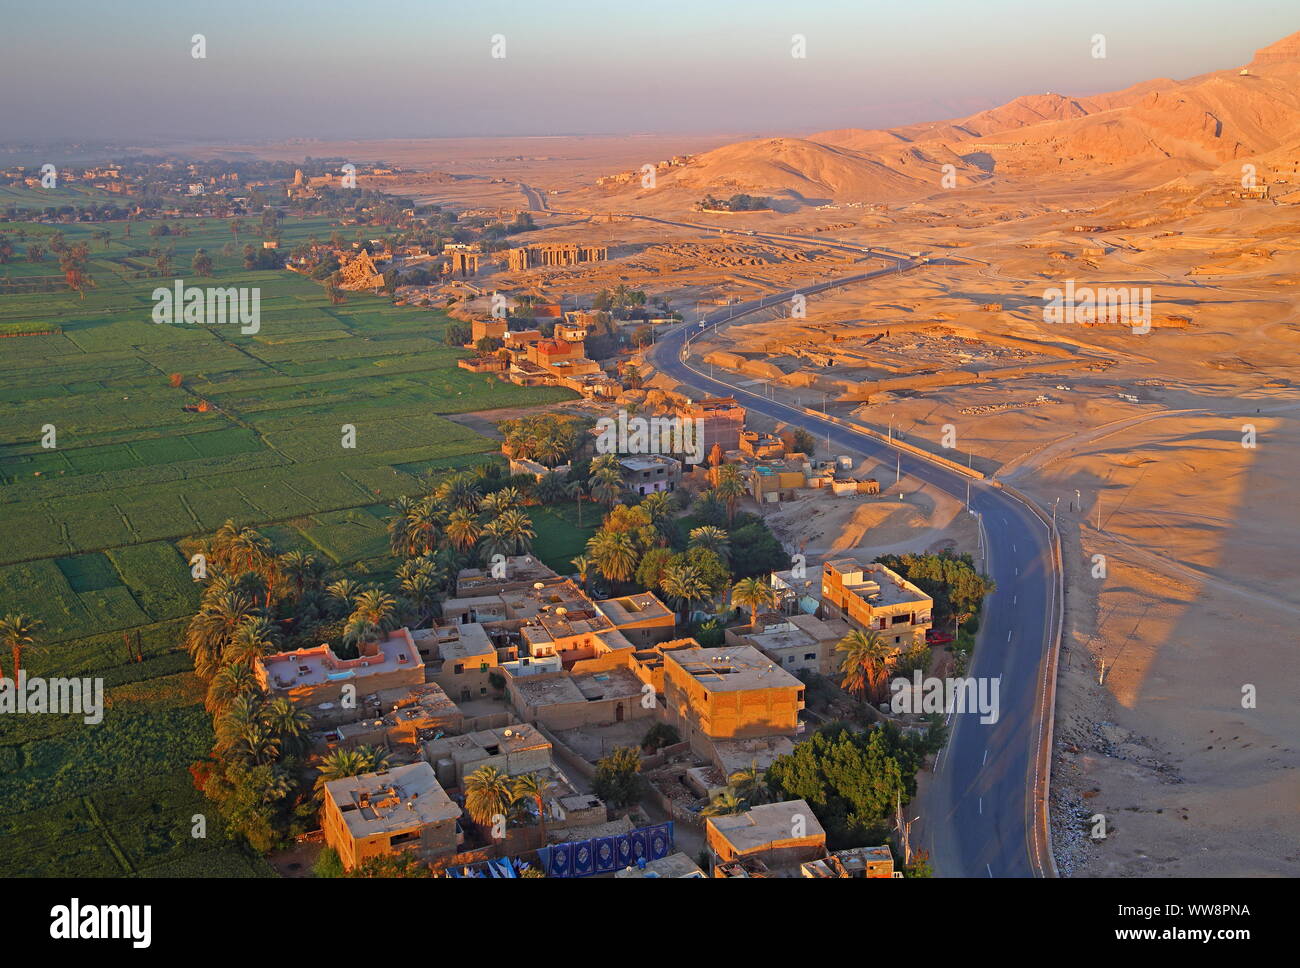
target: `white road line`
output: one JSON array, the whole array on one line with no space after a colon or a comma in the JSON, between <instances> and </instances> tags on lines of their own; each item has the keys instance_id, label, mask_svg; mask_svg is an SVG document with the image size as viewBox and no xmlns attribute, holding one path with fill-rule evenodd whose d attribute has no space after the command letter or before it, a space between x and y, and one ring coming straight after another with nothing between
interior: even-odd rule
<instances>
[{"instance_id":1,"label":"white road line","mask_svg":"<svg viewBox=\"0 0 1300 968\"><path fill-rule=\"evenodd\" d=\"M1018 599L1018 595L1013 595L1013 606L1017 604Z\"/></svg>"},{"instance_id":2,"label":"white road line","mask_svg":"<svg viewBox=\"0 0 1300 968\"><path fill-rule=\"evenodd\" d=\"M984 753L982 764L982 765L986 765L987 761L988 750L986 749Z\"/></svg>"},{"instance_id":3,"label":"white road line","mask_svg":"<svg viewBox=\"0 0 1300 968\"><path fill-rule=\"evenodd\" d=\"M1007 641L1010 642L1012 637L1012 632L1010 629L1008 633Z\"/></svg>"},{"instance_id":4,"label":"white road line","mask_svg":"<svg viewBox=\"0 0 1300 968\"><path fill-rule=\"evenodd\" d=\"M979 813L982 817L982 797L980 797L978 803L979 801Z\"/></svg>"},{"instance_id":5,"label":"white road line","mask_svg":"<svg viewBox=\"0 0 1300 968\"><path fill-rule=\"evenodd\" d=\"M988 871L988 875L991 879L993 876L991 870L991 868L986 862L986 870Z\"/></svg>"},{"instance_id":6,"label":"white road line","mask_svg":"<svg viewBox=\"0 0 1300 968\"><path fill-rule=\"evenodd\" d=\"M1015 552L1018 550L1016 545L1013 542L1013 552Z\"/></svg>"},{"instance_id":7,"label":"white road line","mask_svg":"<svg viewBox=\"0 0 1300 968\"><path fill-rule=\"evenodd\" d=\"M1019 576L1019 570L1017 566L1015 569L1015 575Z\"/></svg>"}]
</instances>

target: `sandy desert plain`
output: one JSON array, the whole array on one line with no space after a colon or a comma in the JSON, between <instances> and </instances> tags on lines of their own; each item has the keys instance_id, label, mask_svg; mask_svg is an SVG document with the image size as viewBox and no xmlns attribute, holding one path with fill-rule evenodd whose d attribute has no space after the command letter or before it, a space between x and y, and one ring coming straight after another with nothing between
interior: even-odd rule
<instances>
[{"instance_id":1,"label":"sandy desert plain","mask_svg":"<svg viewBox=\"0 0 1300 968\"><path fill-rule=\"evenodd\" d=\"M1294 875L1300 867L1300 667L1294 558L1300 522L1294 481L1300 469L1300 38L1299 33L1259 52L1252 63L1184 81L1157 80L1099 97L1036 95L966 119L903 129L752 138L664 136L287 143L221 149L273 158L315 156L382 158L412 171L381 181L387 190L460 209L534 210L537 240L607 244L610 261L515 273L497 267L476 285L583 302L599 289L626 284L687 313L884 266L866 248L928 259L920 268L810 296L802 318L784 304L722 327L692 345L699 363L725 379L846 417L1010 482L1056 513L1063 540L1067 601L1056 714L1052 815L1059 869L1072 876ZM837 502L824 494L764 509L781 538L810 552L974 549L975 531L959 503L903 482L903 501ZM1150 291L1152 328L1046 322L1045 293L1068 282ZM704 193L769 196L772 210L714 215L693 210ZM1110 818L1110 837L1091 842L1079 820L1098 811ZM641 165L659 165L655 187L641 188ZM643 362L650 387L678 388ZM894 468L868 465L865 470L892 485ZM1254 708L1243 707L1243 688L1258 690Z\"/></svg>"}]
</instances>

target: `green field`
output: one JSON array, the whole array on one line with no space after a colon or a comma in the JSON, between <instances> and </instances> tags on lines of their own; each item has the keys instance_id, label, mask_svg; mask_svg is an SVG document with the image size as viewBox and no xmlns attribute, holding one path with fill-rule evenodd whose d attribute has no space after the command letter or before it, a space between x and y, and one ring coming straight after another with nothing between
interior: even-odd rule
<instances>
[{"instance_id":1,"label":"green field","mask_svg":"<svg viewBox=\"0 0 1300 968\"><path fill-rule=\"evenodd\" d=\"M145 221L124 241L122 223L59 226L68 243L88 242L95 285L85 293L0 294L0 332L53 332L0 339L0 564L0 612L24 611L42 621L41 644L24 662L33 675L103 676L108 707L102 724L90 728L75 717L0 716L0 875L254 876L269 870L224 839L214 814L205 840L190 837L191 815L211 811L184 769L211 746L211 726L201 704L202 689L177 641L199 598L181 546L232 520L261 528L281 549L309 549L338 572L379 573L388 567L385 506L399 495L423 489L428 476L481 461L497 446L445 415L568 398L568 391L514 386L455 367L464 351L444 345L445 315L358 293L332 306L320 286L291 272L243 270L241 255L223 256L220 248L233 239L226 221L187 220L188 236L150 239ZM192 285L261 288L261 330L245 336L237 326L158 325L151 320L152 291L178 277ZM550 511L536 517L568 571L579 535ZM326 219L284 221L281 248L336 229ZM174 247L172 276L148 278L152 259L127 257L129 248ZM0 267L0 278L58 274L56 259L35 266L19 260ZM188 270L199 246L215 259L215 276L201 280ZM114 235L107 249L89 234L106 226ZM355 448L343 448L343 425L355 427ZM52 233L51 226L25 225L31 237ZM140 631L140 655L123 637ZM51 424L56 447L41 446ZM208 412L186 411L204 400Z\"/></svg>"}]
</instances>

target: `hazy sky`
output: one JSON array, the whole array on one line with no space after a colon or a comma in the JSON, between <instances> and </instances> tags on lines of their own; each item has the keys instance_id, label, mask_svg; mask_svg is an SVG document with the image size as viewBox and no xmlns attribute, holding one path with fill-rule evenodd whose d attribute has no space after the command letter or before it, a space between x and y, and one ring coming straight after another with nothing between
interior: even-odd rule
<instances>
[{"instance_id":1,"label":"hazy sky","mask_svg":"<svg viewBox=\"0 0 1300 968\"><path fill-rule=\"evenodd\" d=\"M872 127L961 116L1027 92L1092 93L1164 76L1180 78L1247 63L1254 50L1300 29L1300 4L1273 0L1035 0L785 0L602 0L339 2L331 0L40 0L34 3L0 0L0 143L58 139L200 139L218 141L296 137L373 137L648 132L805 133L832 127ZM191 57L191 35L206 35L207 59ZM791 57L791 35L807 37L807 58ZM1107 58L1091 57L1093 34L1106 36ZM494 34L505 35L505 59L490 56Z\"/></svg>"}]
</instances>

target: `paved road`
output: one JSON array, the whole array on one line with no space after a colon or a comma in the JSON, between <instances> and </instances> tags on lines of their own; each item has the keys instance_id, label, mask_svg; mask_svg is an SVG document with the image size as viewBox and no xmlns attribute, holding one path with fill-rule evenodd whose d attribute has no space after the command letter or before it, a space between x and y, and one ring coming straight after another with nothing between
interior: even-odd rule
<instances>
[{"instance_id":1,"label":"paved road","mask_svg":"<svg viewBox=\"0 0 1300 968\"><path fill-rule=\"evenodd\" d=\"M1055 574L1048 526L1013 496L992 485L972 481L969 504L980 517L989 551L984 567L998 585L987 605L970 676L999 678L1000 717L995 724L982 724L977 713L952 714L949 743L937 758L926 795L920 804L922 819L913 830L913 843L927 849L939 876L1047 876L1050 871L1042 813L1034 810L1042 789L1051 694L1048 661L1054 615ZM701 329L695 320L670 330L649 353L656 367L675 379L705 393L735 396L749 409L808 430L819 439L829 438L837 451L851 451L892 462L897 454L903 475L965 501L967 476L807 412L706 376L683 360L683 347ZM858 283L917 265L900 258L891 267L796 289L710 312L703 322L710 326L788 299L796 293L809 295L833 286Z\"/></svg>"}]
</instances>

